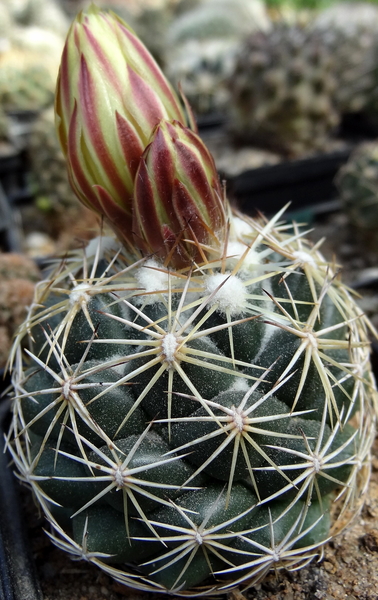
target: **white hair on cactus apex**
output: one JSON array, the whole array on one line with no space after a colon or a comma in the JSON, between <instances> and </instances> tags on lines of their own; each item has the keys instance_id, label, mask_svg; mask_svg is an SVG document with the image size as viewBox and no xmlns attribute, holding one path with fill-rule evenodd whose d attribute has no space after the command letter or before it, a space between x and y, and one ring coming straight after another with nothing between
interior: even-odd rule
<instances>
[{"instance_id":1,"label":"white hair on cactus apex","mask_svg":"<svg viewBox=\"0 0 378 600\"><path fill-rule=\"evenodd\" d=\"M294 260L300 262L301 265L307 264L310 266L315 268L317 266L314 258L310 253L300 250L292 252L292 256L294 257Z\"/></svg>"},{"instance_id":2,"label":"white hair on cactus apex","mask_svg":"<svg viewBox=\"0 0 378 600\"><path fill-rule=\"evenodd\" d=\"M88 258L93 257L99 252L99 259L103 258L106 251L117 251L119 247L119 242L115 239L109 236L97 236L89 241L85 249L85 253Z\"/></svg>"},{"instance_id":3,"label":"white hair on cactus apex","mask_svg":"<svg viewBox=\"0 0 378 600\"><path fill-rule=\"evenodd\" d=\"M88 303L91 298L89 292L92 288L91 284L85 283L80 283L73 288L69 296L69 300L71 305L72 305L78 302L81 303Z\"/></svg>"},{"instance_id":4,"label":"white hair on cactus apex","mask_svg":"<svg viewBox=\"0 0 378 600\"><path fill-rule=\"evenodd\" d=\"M252 228L248 222L243 219L239 217L233 217L231 221L231 236L241 239L246 236L250 236L253 232Z\"/></svg>"},{"instance_id":5,"label":"white hair on cactus apex","mask_svg":"<svg viewBox=\"0 0 378 600\"><path fill-rule=\"evenodd\" d=\"M172 364L175 360L175 354L179 344L176 337L173 333L168 333L164 338L162 342L162 349L165 359L168 364Z\"/></svg>"},{"instance_id":6,"label":"white hair on cactus apex","mask_svg":"<svg viewBox=\"0 0 378 600\"><path fill-rule=\"evenodd\" d=\"M217 273L208 277L206 283L207 292L210 294L214 294L209 303L210 307L216 305L219 311L230 316L239 315L242 313L246 305L247 292L242 280L238 276L227 273Z\"/></svg>"},{"instance_id":7,"label":"white hair on cactus apex","mask_svg":"<svg viewBox=\"0 0 378 600\"><path fill-rule=\"evenodd\" d=\"M158 295L153 294L153 292L162 292L166 293L168 291L169 281L169 273L164 269L163 265L154 259L148 259L135 273L135 278L139 286L144 289L147 295L139 298L140 303L152 304L159 300Z\"/></svg>"},{"instance_id":8,"label":"white hair on cactus apex","mask_svg":"<svg viewBox=\"0 0 378 600\"><path fill-rule=\"evenodd\" d=\"M240 266L240 271L249 271L253 270L256 266L260 264L261 260L259 255L260 254L250 248L249 250L247 245L241 242L237 241L230 241L227 246L227 264L232 267L244 256L243 260Z\"/></svg>"}]
</instances>

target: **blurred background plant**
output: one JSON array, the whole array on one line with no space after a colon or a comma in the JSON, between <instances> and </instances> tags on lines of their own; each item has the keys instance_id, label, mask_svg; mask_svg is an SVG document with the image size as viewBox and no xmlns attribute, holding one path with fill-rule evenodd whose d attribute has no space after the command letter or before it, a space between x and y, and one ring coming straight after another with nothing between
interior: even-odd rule
<instances>
[{"instance_id":1,"label":"blurred background plant","mask_svg":"<svg viewBox=\"0 0 378 600\"><path fill-rule=\"evenodd\" d=\"M358 145L346 164L339 170L336 181L340 194L340 198L344 209L348 216L350 222L355 228L359 235L364 237L366 243L368 236L370 245L376 246L378 238L378 144L375 140L375 142L366 142Z\"/></svg>"},{"instance_id":2,"label":"blurred background plant","mask_svg":"<svg viewBox=\"0 0 378 600\"><path fill-rule=\"evenodd\" d=\"M241 40L248 35L261 31L268 31L271 26L267 12L262 0L205 0L187 10L183 10L173 20L168 30L165 56L166 70L167 74L176 85L181 83L183 91L195 112L200 115L215 112L226 112L228 97L225 82L232 71L236 52Z\"/></svg>"}]
</instances>

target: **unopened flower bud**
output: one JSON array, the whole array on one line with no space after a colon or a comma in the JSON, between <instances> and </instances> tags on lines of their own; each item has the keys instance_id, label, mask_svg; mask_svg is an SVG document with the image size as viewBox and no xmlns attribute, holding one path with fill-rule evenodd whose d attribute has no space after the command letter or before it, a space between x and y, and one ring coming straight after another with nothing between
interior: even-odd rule
<instances>
[{"instance_id":1,"label":"unopened flower bud","mask_svg":"<svg viewBox=\"0 0 378 600\"><path fill-rule=\"evenodd\" d=\"M185 114L176 95L155 61L141 42L127 25L115 14L102 12L92 6L89 10L78 15L70 28L63 53L57 84L56 101L56 118L58 134L63 151L66 156L69 178L74 191L82 202L125 230L131 231L131 207L135 176L139 161L155 127L163 119L176 119L186 125Z\"/></svg>"},{"instance_id":2,"label":"unopened flower bud","mask_svg":"<svg viewBox=\"0 0 378 600\"><path fill-rule=\"evenodd\" d=\"M155 129L151 142L146 149L139 166L135 181L133 212L133 227L134 243L145 254L152 253L176 268L186 267L194 262L203 262L215 256L219 257L219 250L225 236L227 216L224 197L212 156L200 138L192 131L178 122L162 121Z\"/></svg>"}]
</instances>

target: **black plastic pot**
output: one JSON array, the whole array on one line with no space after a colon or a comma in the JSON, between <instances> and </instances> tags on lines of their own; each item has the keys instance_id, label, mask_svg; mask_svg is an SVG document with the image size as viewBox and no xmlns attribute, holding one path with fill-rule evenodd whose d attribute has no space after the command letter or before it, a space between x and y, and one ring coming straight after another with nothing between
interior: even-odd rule
<instances>
[{"instance_id":1,"label":"black plastic pot","mask_svg":"<svg viewBox=\"0 0 378 600\"><path fill-rule=\"evenodd\" d=\"M16 109L7 111L8 127L8 134L12 144L20 151L28 147L28 140L33 128L35 122L38 118L40 114L40 110L26 110Z\"/></svg>"},{"instance_id":2,"label":"black plastic pot","mask_svg":"<svg viewBox=\"0 0 378 600\"><path fill-rule=\"evenodd\" d=\"M4 437L9 415L9 400L3 396L0 400L0 600L44 600L37 578L27 536L27 528L23 521L17 483L13 474L11 466L11 459L8 453L4 451L5 442ZM5 381L1 380L2 386Z\"/></svg>"},{"instance_id":3,"label":"black plastic pot","mask_svg":"<svg viewBox=\"0 0 378 600\"><path fill-rule=\"evenodd\" d=\"M218 129L223 127L227 121L226 115L223 113L217 112L219 113L210 113L197 116L195 115L196 120L199 132L200 135L210 129Z\"/></svg>"},{"instance_id":4,"label":"black plastic pot","mask_svg":"<svg viewBox=\"0 0 378 600\"><path fill-rule=\"evenodd\" d=\"M358 143L378 138L378 119L362 111L361 112L349 113L343 115L339 130L339 134L342 138L353 141L354 143Z\"/></svg>"},{"instance_id":5,"label":"black plastic pot","mask_svg":"<svg viewBox=\"0 0 378 600\"><path fill-rule=\"evenodd\" d=\"M0 155L0 247L2 251L20 252L22 249L22 234L20 220L18 213L18 206L32 201L32 195L29 188L28 181L28 162L25 152L10 147L8 153Z\"/></svg>"},{"instance_id":6,"label":"black plastic pot","mask_svg":"<svg viewBox=\"0 0 378 600\"><path fill-rule=\"evenodd\" d=\"M0 182L4 191L12 204L22 202L25 197L30 197L30 192L28 189L28 163L26 153L19 150L14 147L10 147L8 153L0 155Z\"/></svg>"},{"instance_id":7,"label":"black plastic pot","mask_svg":"<svg viewBox=\"0 0 378 600\"><path fill-rule=\"evenodd\" d=\"M348 159L352 148L347 149L303 159L286 161L278 164L249 170L227 180L228 194L242 212L254 215L258 209L265 214L274 214L290 201L290 211L285 215L290 217L311 219L311 214L317 214L336 210L339 206L334 180L336 174L339 169Z\"/></svg>"}]
</instances>

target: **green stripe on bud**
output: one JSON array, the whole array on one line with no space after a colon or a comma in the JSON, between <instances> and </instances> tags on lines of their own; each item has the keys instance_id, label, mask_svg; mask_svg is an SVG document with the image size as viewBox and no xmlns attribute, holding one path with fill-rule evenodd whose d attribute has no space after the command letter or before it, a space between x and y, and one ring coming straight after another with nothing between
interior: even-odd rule
<instances>
[{"instance_id":1,"label":"green stripe on bud","mask_svg":"<svg viewBox=\"0 0 378 600\"><path fill-rule=\"evenodd\" d=\"M214 257L214 251L219 257L219 250L225 237L227 220L226 204L213 159L203 142L195 133L177 121L164 120L157 126L140 162L135 181L133 220L134 243L146 254L153 253L174 267L183 268L195 262L202 262L208 257Z\"/></svg>"}]
</instances>

